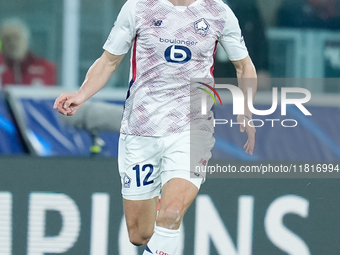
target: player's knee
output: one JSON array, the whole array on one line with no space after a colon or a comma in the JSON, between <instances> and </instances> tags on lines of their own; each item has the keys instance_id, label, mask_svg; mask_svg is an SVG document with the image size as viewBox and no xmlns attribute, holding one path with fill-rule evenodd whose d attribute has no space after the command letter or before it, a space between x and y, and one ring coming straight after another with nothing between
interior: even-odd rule
<instances>
[{"instance_id":1,"label":"player's knee","mask_svg":"<svg viewBox=\"0 0 340 255\"><path fill-rule=\"evenodd\" d=\"M152 234L153 233L145 233L141 234L137 231L130 230L129 233L129 239L132 244L136 246L140 246L146 244L149 239L151 238Z\"/></svg>"},{"instance_id":2,"label":"player's knee","mask_svg":"<svg viewBox=\"0 0 340 255\"><path fill-rule=\"evenodd\" d=\"M182 210L180 207L176 206L172 206L167 208L161 209L157 218L157 225L160 226L171 229L177 229L179 226L182 220L183 215Z\"/></svg>"},{"instance_id":3,"label":"player's knee","mask_svg":"<svg viewBox=\"0 0 340 255\"><path fill-rule=\"evenodd\" d=\"M140 246L144 244L145 243L145 239L144 241L140 236L136 235L129 235L129 239L132 244L136 246Z\"/></svg>"}]
</instances>

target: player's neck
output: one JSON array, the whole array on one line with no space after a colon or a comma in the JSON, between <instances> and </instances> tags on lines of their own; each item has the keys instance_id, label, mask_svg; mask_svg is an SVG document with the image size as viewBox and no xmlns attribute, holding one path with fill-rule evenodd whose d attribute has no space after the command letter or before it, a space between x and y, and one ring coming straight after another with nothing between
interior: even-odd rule
<instances>
[{"instance_id":1,"label":"player's neck","mask_svg":"<svg viewBox=\"0 0 340 255\"><path fill-rule=\"evenodd\" d=\"M169 1L175 6L188 6L194 2L196 1L194 0L167 0Z\"/></svg>"}]
</instances>

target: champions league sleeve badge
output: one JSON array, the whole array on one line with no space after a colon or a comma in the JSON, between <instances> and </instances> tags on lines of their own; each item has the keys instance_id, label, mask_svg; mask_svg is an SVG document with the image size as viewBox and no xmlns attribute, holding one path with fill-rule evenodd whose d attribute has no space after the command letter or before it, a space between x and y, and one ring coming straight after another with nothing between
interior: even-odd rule
<instances>
[{"instance_id":1,"label":"champions league sleeve badge","mask_svg":"<svg viewBox=\"0 0 340 255\"><path fill-rule=\"evenodd\" d=\"M194 22L195 33L202 35L200 36L204 36L206 35L208 31L210 26L208 22L203 18L200 19Z\"/></svg>"}]
</instances>

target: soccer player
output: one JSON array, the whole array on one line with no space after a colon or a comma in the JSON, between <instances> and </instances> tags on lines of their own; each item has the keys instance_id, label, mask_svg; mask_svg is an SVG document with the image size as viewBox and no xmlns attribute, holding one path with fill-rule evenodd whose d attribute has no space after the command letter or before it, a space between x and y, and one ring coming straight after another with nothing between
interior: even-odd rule
<instances>
[{"instance_id":1,"label":"soccer player","mask_svg":"<svg viewBox=\"0 0 340 255\"><path fill-rule=\"evenodd\" d=\"M117 67L125 54L132 47L130 83L121 125L118 160L122 186L123 204L130 241L136 245L146 245L143 255L156 254L175 255L179 240L179 227L186 211L198 193L203 178L190 178L190 158L198 163L205 164L211 157L210 151L214 145L213 130L207 123L211 122L212 112L205 116L195 116L195 130L189 129L193 121L190 111L190 78L211 78L214 64L213 56L218 42L224 47L235 66L239 78L256 78L256 71L247 51L236 17L227 5L220 0L128 0L123 7L111 32L104 46L104 54L90 67L83 84L77 93L60 95L53 106L63 115L73 115L81 105L103 87ZM240 129L248 133L248 139L244 147L246 152L252 155L255 142L255 129L248 125L241 125ZM257 84L253 82L240 82L239 84L247 99L247 88L252 86L254 97ZM253 118L245 101L245 114L237 116L239 122ZM158 198L160 191L162 197L159 212L157 216Z\"/></svg>"}]
</instances>

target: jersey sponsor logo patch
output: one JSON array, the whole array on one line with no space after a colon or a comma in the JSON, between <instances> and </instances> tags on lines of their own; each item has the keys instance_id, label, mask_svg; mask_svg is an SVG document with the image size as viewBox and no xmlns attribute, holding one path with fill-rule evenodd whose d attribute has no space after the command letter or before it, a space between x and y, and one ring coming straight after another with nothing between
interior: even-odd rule
<instances>
[{"instance_id":1,"label":"jersey sponsor logo patch","mask_svg":"<svg viewBox=\"0 0 340 255\"><path fill-rule=\"evenodd\" d=\"M188 46L197 45L198 42L197 41L193 41L178 39L167 39L159 38L159 42L162 43L167 43L180 45L182 44Z\"/></svg>"},{"instance_id":2,"label":"jersey sponsor logo patch","mask_svg":"<svg viewBox=\"0 0 340 255\"><path fill-rule=\"evenodd\" d=\"M203 36L205 36L206 35L208 31L210 26L208 22L203 18L200 19L195 22L194 23L195 33L199 34Z\"/></svg>"},{"instance_id":3,"label":"jersey sponsor logo patch","mask_svg":"<svg viewBox=\"0 0 340 255\"><path fill-rule=\"evenodd\" d=\"M169 46L165 51L164 56L167 62L173 63L177 63L182 64L186 63L191 60L192 53L191 53L190 49L185 46L177 45L171 45L173 46Z\"/></svg>"},{"instance_id":4,"label":"jersey sponsor logo patch","mask_svg":"<svg viewBox=\"0 0 340 255\"><path fill-rule=\"evenodd\" d=\"M124 187L125 188L130 188L131 183L131 179L126 173L123 179Z\"/></svg>"}]
</instances>

